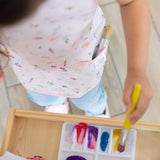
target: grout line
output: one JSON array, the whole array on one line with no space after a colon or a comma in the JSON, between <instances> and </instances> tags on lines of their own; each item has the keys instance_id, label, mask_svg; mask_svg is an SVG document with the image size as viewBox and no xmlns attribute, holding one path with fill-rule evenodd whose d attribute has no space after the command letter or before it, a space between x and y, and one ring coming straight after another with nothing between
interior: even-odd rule
<instances>
[{"instance_id":1,"label":"grout line","mask_svg":"<svg viewBox=\"0 0 160 160\"><path fill-rule=\"evenodd\" d=\"M115 114L111 116L111 118L125 114L127 112L120 112L122 113Z\"/></svg>"},{"instance_id":2,"label":"grout line","mask_svg":"<svg viewBox=\"0 0 160 160\"><path fill-rule=\"evenodd\" d=\"M120 77L116 66L112 55L111 53L110 46L108 49L110 57L111 57L111 60L113 64L113 66L116 72L119 83L120 81L120 86L123 93L123 87L122 82Z\"/></svg>"},{"instance_id":3,"label":"grout line","mask_svg":"<svg viewBox=\"0 0 160 160\"><path fill-rule=\"evenodd\" d=\"M21 83L16 83L18 84L13 84L6 87L8 88L14 87L20 85L21 85Z\"/></svg>"},{"instance_id":4,"label":"grout line","mask_svg":"<svg viewBox=\"0 0 160 160\"><path fill-rule=\"evenodd\" d=\"M99 6L104 7L115 3L117 2L114 1L106 3L103 4L99 4Z\"/></svg>"},{"instance_id":5,"label":"grout line","mask_svg":"<svg viewBox=\"0 0 160 160\"><path fill-rule=\"evenodd\" d=\"M110 46L108 49L110 57L111 57L111 60L116 73L118 80L119 81L122 92L123 92L123 87L122 82L119 75L117 68L112 55L111 53ZM110 116L113 117L124 114L126 112L120 112L120 113Z\"/></svg>"},{"instance_id":6,"label":"grout line","mask_svg":"<svg viewBox=\"0 0 160 160\"><path fill-rule=\"evenodd\" d=\"M160 34L159 33L156 25L153 17L150 11L151 21L152 23L156 33L158 35L159 41L160 39Z\"/></svg>"},{"instance_id":7,"label":"grout line","mask_svg":"<svg viewBox=\"0 0 160 160\"><path fill-rule=\"evenodd\" d=\"M9 107L12 108L10 99L7 86L6 84L6 80L4 80L4 83L5 87L8 100L9 104Z\"/></svg>"},{"instance_id":8,"label":"grout line","mask_svg":"<svg viewBox=\"0 0 160 160\"><path fill-rule=\"evenodd\" d=\"M5 78L3 82L5 87L5 88L8 101L9 105L9 108L12 108L10 100L8 91L6 83L6 79ZM1 62L0 60L0 64L1 66Z\"/></svg>"}]
</instances>

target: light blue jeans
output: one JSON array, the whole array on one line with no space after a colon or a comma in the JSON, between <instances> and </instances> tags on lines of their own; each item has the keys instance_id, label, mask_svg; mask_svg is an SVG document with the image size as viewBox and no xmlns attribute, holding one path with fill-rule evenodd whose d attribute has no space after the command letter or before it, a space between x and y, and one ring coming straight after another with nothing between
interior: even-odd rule
<instances>
[{"instance_id":1,"label":"light blue jeans","mask_svg":"<svg viewBox=\"0 0 160 160\"><path fill-rule=\"evenodd\" d=\"M79 98L70 98L71 101L80 109L84 111L85 111L86 115L93 116L98 115L103 113L106 107L107 103L107 95L103 88L102 87L102 79L99 84L94 88L81 97ZM66 99L65 97L55 96L44 94L43 94L29 90L27 90L28 95L33 102L41 106L45 106L54 105L62 104L64 103Z\"/></svg>"}]
</instances>

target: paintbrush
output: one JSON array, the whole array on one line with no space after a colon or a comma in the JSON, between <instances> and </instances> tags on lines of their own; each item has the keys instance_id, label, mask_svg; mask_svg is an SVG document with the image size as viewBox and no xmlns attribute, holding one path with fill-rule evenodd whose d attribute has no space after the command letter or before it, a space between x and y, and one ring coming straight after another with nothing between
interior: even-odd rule
<instances>
[{"instance_id":1,"label":"paintbrush","mask_svg":"<svg viewBox=\"0 0 160 160\"><path fill-rule=\"evenodd\" d=\"M98 51L95 52L92 59L93 59L98 56L98 55L105 47L106 45L107 47L108 40L112 32L113 28L111 25L105 25L104 28L102 38L99 45Z\"/></svg>"},{"instance_id":2,"label":"paintbrush","mask_svg":"<svg viewBox=\"0 0 160 160\"><path fill-rule=\"evenodd\" d=\"M133 91L131 99L132 105L131 109L127 111L123 127L121 135L120 142L118 147L118 151L121 152L123 152L125 149L126 142L129 134L129 132L132 126L129 119L128 118L129 114L130 114L135 110L140 94L141 86L140 84L136 84Z\"/></svg>"},{"instance_id":3,"label":"paintbrush","mask_svg":"<svg viewBox=\"0 0 160 160\"><path fill-rule=\"evenodd\" d=\"M101 41L99 48L100 53L102 49L103 51L103 49L106 45L107 42L108 44L108 40L111 35L113 28L111 25L108 25L104 26L104 29Z\"/></svg>"}]
</instances>

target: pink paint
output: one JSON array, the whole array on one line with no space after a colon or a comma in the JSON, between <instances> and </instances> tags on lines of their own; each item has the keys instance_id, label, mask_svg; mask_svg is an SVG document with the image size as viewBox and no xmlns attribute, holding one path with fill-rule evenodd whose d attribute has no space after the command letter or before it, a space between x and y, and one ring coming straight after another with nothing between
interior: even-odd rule
<instances>
[{"instance_id":1,"label":"pink paint","mask_svg":"<svg viewBox=\"0 0 160 160\"><path fill-rule=\"evenodd\" d=\"M100 53L101 52L107 47L103 47L104 48L100 49Z\"/></svg>"},{"instance_id":2,"label":"pink paint","mask_svg":"<svg viewBox=\"0 0 160 160\"><path fill-rule=\"evenodd\" d=\"M61 70L67 71L64 67L60 67Z\"/></svg>"},{"instance_id":3,"label":"pink paint","mask_svg":"<svg viewBox=\"0 0 160 160\"><path fill-rule=\"evenodd\" d=\"M23 67L17 63L15 63L16 65L17 66L21 68Z\"/></svg>"},{"instance_id":4,"label":"pink paint","mask_svg":"<svg viewBox=\"0 0 160 160\"><path fill-rule=\"evenodd\" d=\"M67 142L72 143L72 137L74 129L72 130L70 130L72 131L68 133L65 137L64 141Z\"/></svg>"},{"instance_id":5,"label":"pink paint","mask_svg":"<svg viewBox=\"0 0 160 160\"><path fill-rule=\"evenodd\" d=\"M103 14L102 16L102 20L104 18Z\"/></svg>"},{"instance_id":6,"label":"pink paint","mask_svg":"<svg viewBox=\"0 0 160 160\"><path fill-rule=\"evenodd\" d=\"M51 65L52 69L53 68L57 66Z\"/></svg>"},{"instance_id":7,"label":"pink paint","mask_svg":"<svg viewBox=\"0 0 160 160\"><path fill-rule=\"evenodd\" d=\"M86 135L87 127L88 125L85 123L80 123L76 125L75 124L75 128L77 132L77 143L79 144L83 144L84 139Z\"/></svg>"}]
</instances>

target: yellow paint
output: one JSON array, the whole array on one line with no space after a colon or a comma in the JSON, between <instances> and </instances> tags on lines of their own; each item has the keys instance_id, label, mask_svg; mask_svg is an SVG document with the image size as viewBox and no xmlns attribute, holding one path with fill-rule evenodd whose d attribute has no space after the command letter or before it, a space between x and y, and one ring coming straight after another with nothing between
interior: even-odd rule
<instances>
[{"instance_id":1,"label":"yellow paint","mask_svg":"<svg viewBox=\"0 0 160 160\"><path fill-rule=\"evenodd\" d=\"M43 79L47 78L45 77L47 76L43 75Z\"/></svg>"},{"instance_id":2,"label":"yellow paint","mask_svg":"<svg viewBox=\"0 0 160 160\"><path fill-rule=\"evenodd\" d=\"M30 72L30 70L28 69L25 71Z\"/></svg>"},{"instance_id":3,"label":"yellow paint","mask_svg":"<svg viewBox=\"0 0 160 160\"><path fill-rule=\"evenodd\" d=\"M26 43L25 48L28 48L29 46L29 44L27 44Z\"/></svg>"},{"instance_id":4,"label":"yellow paint","mask_svg":"<svg viewBox=\"0 0 160 160\"><path fill-rule=\"evenodd\" d=\"M88 41L86 44L85 42L82 46L82 48L87 47L88 47L89 43Z\"/></svg>"},{"instance_id":5,"label":"yellow paint","mask_svg":"<svg viewBox=\"0 0 160 160\"><path fill-rule=\"evenodd\" d=\"M79 69L76 71L80 73L80 70Z\"/></svg>"},{"instance_id":6,"label":"yellow paint","mask_svg":"<svg viewBox=\"0 0 160 160\"><path fill-rule=\"evenodd\" d=\"M71 29L69 26L68 31L72 31L72 27Z\"/></svg>"},{"instance_id":7,"label":"yellow paint","mask_svg":"<svg viewBox=\"0 0 160 160\"><path fill-rule=\"evenodd\" d=\"M74 59L74 61L78 61L78 59Z\"/></svg>"},{"instance_id":8,"label":"yellow paint","mask_svg":"<svg viewBox=\"0 0 160 160\"><path fill-rule=\"evenodd\" d=\"M52 38L51 37L50 41L53 41L57 39L59 37L57 36Z\"/></svg>"},{"instance_id":9,"label":"yellow paint","mask_svg":"<svg viewBox=\"0 0 160 160\"><path fill-rule=\"evenodd\" d=\"M112 142L113 140L113 144L112 147L113 145L113 149L115 152L118 148L119 143L121 135L122 129L116 129L113 131Z\"/></svg>"}]
</instances>

